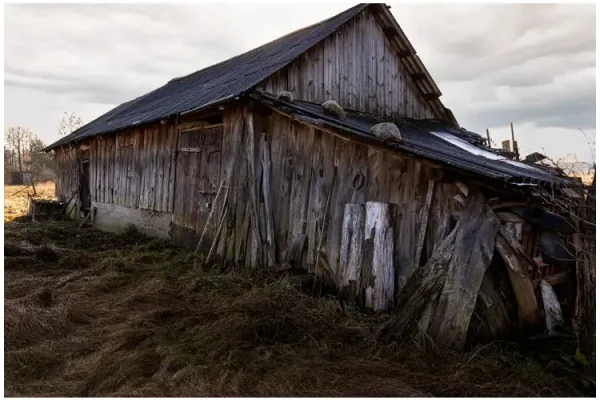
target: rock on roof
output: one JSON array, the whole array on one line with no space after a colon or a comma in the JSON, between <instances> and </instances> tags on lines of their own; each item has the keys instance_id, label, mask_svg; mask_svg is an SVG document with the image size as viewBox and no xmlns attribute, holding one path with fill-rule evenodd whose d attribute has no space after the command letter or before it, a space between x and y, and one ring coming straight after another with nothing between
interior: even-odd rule
<instances>
[{"instance_id":1,"label":"rock on roof","mask_svg":"<svg viewBox=\"0 0 600 400\"><path fill-rule=\"evenodd\" d=\"M570 184L566 180L543 169L521 162L509 159L491 151L484 146L485 140L481 135L439 120L423 120L395 117L384 117L346 110L346 115L343 120L327 114L319 104L296 100L292 103L279 101L272 94L253 92L251 96L297 120L348 134L360 140L379 144L394 150L404 152L431 160L473 174L503 181L517 185L548 185L565 186ZM402 136L402 140L398 142L384 141L371 134L371 127L380 122L392 122L396 124Z\"/></svg>"}]
</instances>

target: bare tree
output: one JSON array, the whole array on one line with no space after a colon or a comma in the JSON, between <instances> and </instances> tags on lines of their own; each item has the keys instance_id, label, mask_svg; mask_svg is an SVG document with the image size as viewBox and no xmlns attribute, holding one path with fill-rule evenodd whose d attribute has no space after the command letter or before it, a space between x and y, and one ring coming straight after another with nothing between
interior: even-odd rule
<instances>
[{"instance_id":1,"label":"bare tree","mask_svg":"<svg viewBox=\"0 0 600 400\"><path fill-rule=\"evenodd\" d=\"M26 128L17 126L5 128L5 157L7 156L7 152L16 158L16 160L11 161L16 164L12 166L17 168L19 172L23 172L23 166L24 160L29 158L29 146L32 136L31 131Z\"/></svg>"},{"instance_id":2,"label":"bare tree","mask_svg":"<svg viewBox=\"0 0 600 400\"><path fill-rule=\"evenodd\" d=\"M573 237L573 250L564 247L575 261L576 277L576 292L575 311L573 323L579 345L578 352L587 359L593 359L595 355L595 331L596 321L595 316L596 312L595 301L596 285L595 281L596 261L596 172L594 163L592 167L592 175L591 184L578 183L576 180L572 190L553 191L540 191L540 197L552 208L562 214L569 216L574 232Z\"/></svg>"},{"instance_id":3,"label":"bare tree","mask_svg":"<svg viewBox=\"0 0 600 400\"><path fill-rule=\"evenodd\" d=\"M568 216L575 232L573 236L573 251L566 249L576 262L576 283L577 293L573 323L577 337L579 353L588 359L593 359L595 355L596 315L595 299L596 289L595 275L596 269L596 171L595 152L596 146L595 139L588 136L582 129L582 134L587 138L593 162L581 162L576 159L566 162L562 160L554 161L548 157L543 163L572 178L574 185L570 191L540 191L541 198L556 211Z\"/></svg>"},{"instance_id":4,"label":"bare tree","mask_svg":"<svg viewBox=\"0 0 600 400\"><path fill-rule=\"evenodd\" d=\"M69 113L65 112L64 113L58 127L58 133L60 137L66 136L82 126L82 119L73 112Z\"/></svg>"},{"instance_id":5,"label":"bare tree","mask_svg":"<svg viewBox=\"0 0 600 400\"><path fill-rule=\"evenodd\" d=\"M32 181L36 181L36 182L50 179L54 177L55 171L55 164L51 154L43 151L46 146L44 142L37 136L32 137L29 148L30 160L27 164L32 174Z\"/></svg>"}]
</instances>

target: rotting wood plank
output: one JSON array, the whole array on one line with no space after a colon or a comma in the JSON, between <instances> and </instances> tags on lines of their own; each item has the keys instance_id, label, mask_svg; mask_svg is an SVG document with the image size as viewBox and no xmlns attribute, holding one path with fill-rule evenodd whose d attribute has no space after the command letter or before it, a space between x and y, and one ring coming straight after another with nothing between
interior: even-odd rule
<instances>
[{"instance_id":1,"label":"rotting wood plank","mask_svg":"<svg viewBox=\"0 0 600 400\"><path fill-rule=\"evenodd\" d=\"M311 242L309 242L309 249L312 249L315 256L315 263L318 263L319 254L322 250L323 243L327 243L328 229L332 199L332 192L334 189L336 171L334 165L336 138L321 131L315 131L315 135L319 137L319 141L315 143L315 151L313 159L313 191L310 202L313 206L314 212L313 216L314 222L314 249L311 248ZM315 159L318 155L318 161L323 163L319 166L314 164Z\"/></svg>"},{"instance_id":2,"label":"rotting wood plank","mask_svg":"<svg viewBox=\"0 0 600 400\"><path fill-rule=\"evenodd\" d=\"M501 296L496 289L489 268L484 275L478 296L483 305L484 317L487 323L491 338L496 339L500 339L507 336L509 334L510 320Z\"/></svg>"},{"instance_id":3,"label":"rotting wood plank","mask_svg":"<svg viewBox=\"0 0 600 400\"><path fill-rule=\"evenodd\" d=\"M139 204L139 208L148 209L148 204L149 196L148 198L149 176L149 158L148 153L150 148L151 140L148 130L144 128L142 129L143 143L143 150L140 158L144 167L142 170L142 184L139 196L140 197Z\"/></svg>"},{"instance_id":4,"label":"rotting wood plank","mask_svg":"<svg viewBox=\"0 0 600 400\"><path fill-rule=\"evenodd\" d=\"M540 288L545 318L546 328L549 334L552 334L556 333L556 329L564 324L564 321L560 304L556 295L551 285L542 280L540 284Z\"/></svg>"},{"instance_id":5,"label":"rotting wood plank","mask_svg":"<svg viewBox=\"0 0 600 400\"><path fill-rule=\"evenodd\" d=\"M157 129L159 133L157 157L158 157L157 164L157 175L156 194L155 205L154 210L162 212L163 210L164 191L165 165L165 161L166 145L167 143L165 133L166 127L162 125Z\"/></svg>"},{"instance_id":6,"label":"rotting wood plank","mask_svg":"<svg viewBox=\"0 0 600 400\"><path fill-rule=\"evenodd\" d=\"M271 168L271 156L270 151L266 137L266 133L262 132L261 137L262 167L263 167L263 184L262 182L264 205L267 254L267 262L268 266L272 266L276 262L275 251L275 240L273 222L273 214L271 200L272 202L271 189L271 178L270 174Z\"/></svg>"},{"instance_id":7,"label":"rotting wood plank","mask_svg":"<svg viewBox=\"0 0 600 400\"><path fill-rule=\"evenodd\" d=\"M170 137L171 135L170 160L169 190L169 205L168 212L174 212L175 204L176 199L179 194L175 192L176 182L177 160L178 155L179 137L178 132L176 126L171 126Z\"/></svg>"},{"instance_id":8,"label":"rotting wood plank","mask_svg":"<svg viewBox=\"0 0 600 400\"><path fill-rule=\"evenodd\" d=\"M419 234L417 240L417 245L416 249L414 269L415 269L420 265L422 254L428 223L430 211L434 189L434 181L429 179L425 203L421 210L419 225Z\"/></svg>"},{"instance_id":9,"label":"rotting wood plank","mask_svg":"<svg viewBox=\"0 0 600 400\"><path fill-rule=\"evenodd\" d=\"M394 264L393 256L394 252L393 219L393 205L388 203L378 202L366 202L365 231L365 240L372 240L373 246L372 258L370 262L371 266L371 281L365 283L365 306L376 311L381 311L389 309L393 306L395 285Z\"/></svg>"},{"instance_id":10,"label":"rotting wood plank","mask_svg":"<svg viewBox=\"0 0 600 400\"><path fill-rule=\"evenodd\" d=\"M256 143L254 129L254 120L251 112L247 112L246 117L247 144L248 162L248 189L250 194L251 214L252 244L251 263L252 267L257 267L263 263L263 261L260 256L261 252L262 242L259 229L259 220L257 188L257 169L255 164L256 160Z\"/></svg>"},{"instance_id":11,"label":"rotting wood plank","mask_svg":"<svg viewBox=\"0 0 600 400\"><path fill-rule=\"evenodd\" d=\"M297 129L297 125L288 119L283 119L282 122L280 139L281 147L281 159L279 165L279 170L281 174L279 182L278 206L277 217L278 223L276 224L277 228L278 256L280 260L284 260L284 254L290 246L290 242L288 240L290 227L289 220L292 186L295 165L294 148L295 143L293 131Z\"/></svg>"},{"instance_id":12,"label":"rotting wood plank","mask_svg":"<svg viewBox=\"0 0 600 400\"><path fill-rule=\"evenodd\" d=\"M315 135L312 152L313 156L312 158L311 173L313 177L309 195L309 202L307 228L307 263L309 267L317 265L318 261L318 255L316 251L320 217L320 212L322 209L322 197L321 199L324 172L323 168L324 158L324 153L322 145L323 133L317 130Z\"/></svg>"},{"instance_id":13,"label":"rotting wood plank","mask_svg":"<svg viewBox=\"0 0 600 400\"><path fill-rule=\"evenodd\" d=\"M378 333L378 338L386 344L403 338L417 329L419 320L434 294L438 293L444 285L448 265L451 259L454 250L457 233L460 228L460 221L439 246L427 263L415 270L408 280L397 301L397 306L391 319L384 324Z\"/></svg>"},{"instance_id":14,"label":"rotting wood plank","mask_svg":"<svg viewBox=\"0 0 600 400\"><path fill-rule=\"evenodd\" d=\"M152 143L152 156L151 169L152 169L150 181L151 183L151 187L149 209L154 210L156 209L157 186L158 176L158 163L159 139L160 131L156 128L151 131L153 136Z\"/></svg>"},{"instance_id":15,"label":"rotting wood plank","mask_svg":"<svg viewBox=\"0 0 600 400\"><path fill-rule=\"evenodd\" d=\"M532 283L524 271L516 252L502 235L498 235L495 242L495 248L501 256L505 263L513 290L517 302L521 329L526 331L534 327L539 322L539 309L536 297L533 290Z\"/></svg>"},{"instance_id":16,"label":"rotting wood plank","mask_svg":"<svg viewBox=\"0 0 600 400\"><path fill-rule=\"evenodd\" d=\"M455 249L449 264L446 278L429 331L438 344L444 347L461 350L465 342L470 321L485 272L491 261L494 251L494 244L500 224L495 214L487 205L484 196L480 193L472 191L473 195L469 197L461 223L461 230L457 233Z\"/></svg>"},{"instance_id":17,"label":"rotting wood plank","mask_svg":"<svg viewBox=\"0 0 600 400\"><path fill-rule=\"evenodd\" d=\"M299 126L295 133L295 168L293 178L290 209L290 242L300 234L306 234L307 218L307 209L311 176L312 156L311 151L314 141L314 129L303 126Z\"/></svg>"},{"instance_id":18,"label":"rotting wood plank","mask_svg":"<svg viewBox=\"0 0 600 400\"><path fill-rule=\"evenodd\" d=\"M335 141L334 174L336 177L335 182L332 188L332 193L330 211L330 218L327 233L327 252L328 263L331 268L333 273L336 274L339 263L339 255L341 240L341 229L345 204L347 199L351 198L352 191L349 160L347 156L351 150L353 144L341 140L337 137Z\"/></svg>"},{"instance_id":19,"label":"rotting wood plank","mask_svg":"<svg viewBox=\"0 0 600 400\"><path fill-rule=\"evenodd\" d=\"M248 180L247 172L248 172L247 161L245 129L243 113L241 109L234 109L229 116L228 132L224 132L224 139L231 144L223 147L225 148L229 147L233 153L232 158L225 164L224 157L222 160L222 176L225 172L226 180L235 183L234 193L235 197L232 201L235 207L236 231L235 235L236 247L236 261L241 262L246 262L246 252L249 232L250 212L249 204L247 200L249 195ZM229 169L226 165L232 165Z\"/></svg>"},{"instance_id":20,"label":"rotting wood plank","mask_svg":"<svg viewBox=\"0 0 600 400\"><path fill-rule=\"evenodd\" d=\"M393 204L395 204L394 211L395 212L394 219L394 231L395 245L394 252L395 272L398 278L401 276L402 269L400 265L402 259L400 256L402 246L401 242L403 233L401 229L402 223L403 199L403 187L404 183L403 178L403 171L406 167L405 161L403 158L396 156L391 156L389 159L389 187L389 201ZM397 293L399 293L399 287L397 287ZM405 276L405 280L409 277Z\"/></svg>"},{"instance_id":21,"label":"rotting wood plank","mask_svg":"<svg viewBox=\"0 0 600 400\"><path fill-rule=\"evenodd\" d=\"M206 237L209 226L211 226L211 223L215 217L218 213L216 211L218 207L213 207L210 211L205 222L205 224L197 244L195 252L198 253L202 247L204 240ZM223 192L221 191L225 190L225 199L223 200L223 204L227 204L227 199L229 195L229 187L225 186L225 181L223 180L220 185L217 193L215 201L220 200Z\"/></svg>"},{"instance_id":22,"label":"rotting wood plank","mask_svg":"<svg viewBox=\"0 0 600 400\"><path fill-rule=\"evenodd\" d=\"M101 138L99 141L99 154L100 166L99 173L100 171L99 178L99 201L104 204L104 174L105 170L104 165L104 145L105 141Z\"/></svg>"},{"instance_id":23,"label":"rotting wood plank","mask_svg":"<svg viewBox=\"0 0 600 400\"><path fill-rule=\"evenodd\" d=\"M337 274L337 284L338 290L351 300L356 299L359 295L362 259L362 245L364 240L365 222L365 206L361 204L352 204L348 203L345 207L342 229L340 255L340 261Z\"/></svg>"}]
</instances>

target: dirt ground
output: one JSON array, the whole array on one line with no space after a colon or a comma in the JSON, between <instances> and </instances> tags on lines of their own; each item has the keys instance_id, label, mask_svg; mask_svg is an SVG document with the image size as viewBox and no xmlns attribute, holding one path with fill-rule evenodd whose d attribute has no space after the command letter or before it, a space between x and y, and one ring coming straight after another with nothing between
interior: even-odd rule
<instances>
[{"instance_id":1,"label":"dirt ground","mask_svg":"<svg viewBox=\"0 0 600 400\"><path fill-rule=\"evenodd\" d=\"M498 343L477 346L462 354L440 350L424 336L384 347L375 340L375 334L387 316L365 316L348 307L344 307L323 288L320 296L312 293L313 283L308 276L270 270L251 270L240 267L199 267L197 255L170 246L167 242L143 237L131 229L119 236L79 227L71 222L28 222L21 218L5 224L4 262L5 318L5 396L364 396L594 396L596 387L575 368L568 371L558 362L543 363L524 355L518 344Z\"/></svg>"}]
</instances>

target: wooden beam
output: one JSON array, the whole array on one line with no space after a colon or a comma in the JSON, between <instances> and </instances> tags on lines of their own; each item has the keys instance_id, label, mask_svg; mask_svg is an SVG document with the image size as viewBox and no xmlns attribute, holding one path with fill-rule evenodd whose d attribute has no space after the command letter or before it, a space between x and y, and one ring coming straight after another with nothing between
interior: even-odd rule
<instances>
[{"instance_id":1,"label":"wooden beam","mask_svg":"<svg viewBox=\"0 0 600 400\"><path fill-rule=\"evenodd\" d=\"M527 330L533 328L539 322L539 309L536 297L534 293L532 283L527 276L525 271L526 267L521 263L517 254L507 241L501 234L496 237L495 247L505 262L509 277L517 303L521 328Z\"/></svg>"},{"instance_id":2,"label":"wooden beam","mask_svg":"<svg viewBox=\"0 0 600 400\"><path fill-rule=\"evenodd\" d=\"M259 227L258 207L257 182L257 178L255 162L256 158L254 125L252 113L248 112L246 114L246 129L248 134L247 139L248 167L248 186L250 193L249 199L250 203L251 219L252 231L253 251L251 263L252 267L256 267L263 264L259 249L262 244Z\"/></svg>"},{"instance_id":3,"label":"wooden beam","mask_svg":"<svg viewBox=\"0 0 600 400\"><path fill-rule=\"evenodd\" d=\"M436 93L425 93L427 94L423 94L423 98L427 101L435 100L436 99L440 97L440 95Z\"/></svg>"},{"instance_id":4,"label":"wooden beam","mask_svg":"<svg viewBox=\"0 0 600 400\"><path fill-rule=\"evenodd\" d=\"M412 74L411 77L414 81L417 81L426 79L426 75L423 73L414 73L416 74Z\"/></svg>"},{"instance_id":5,"label":"wooden beam","mask_svg":"<svg viewBox=\"0 0 600 400\"><path fill-rule=\"evenodd\" d=\"M417 53L414 53L409 50L402 50L397 52L398 57L402 59L403 58L405 58L410 57L415 55Z\"/></svg>"},{"instance_id":6,"label":"wooden beam","mask_svg":"<svg viewBox=\"0 0 600 400\"><path fill-rule=\"evenodd\" d=\"M398 32L397 31L394 27L383 27L382 30L385 35L389 37L398 36Z\"/></svg>"},{"instance_id":7,"label":"wooden beam","mask_svg":"<svg viewBox=\"0 0 600 400\"><path fill-rule=\"evenodd\" d=\"M455 247L448 266L444 284L428 332L438 345L462 351L466 338L468 329L485 273L491 262L494 252L494 245L500 224L494 212L487 206L485 197L478 191L470 195L465 206L464 217L456 224L460 227L456 237Z\"/></svg>"},{"instance_id":8,"label":"wooden beam","mask_svg":"<svg viewBox=\"0 0 600 400\"><path fill-rule=\"evenodd\" d=\"M565 282L569 276L570 272L571 271L563 271L549 275L546 276L541 279L537 279L532 281L534 288L539 286L542 280L552 286Z\"/></svg>"},{"instance_id":9,"label":"wooden beam","mask_svg":"<svg viewBox=\"0 0 600 400\"><path fill-rule=\"evenodd\" d=\"M261 144L262 159L263 175L262 173L263 183L262 181L265 215L265 221L267 249L267 260L268 266L272 266L276 262L275 253L275 237L273 221L273 208L271 203L272 199L271 192L271 179L270 177L271 161L270 149L267 140L265 131L261 135Z\"/></svg>"}]
</instances>

